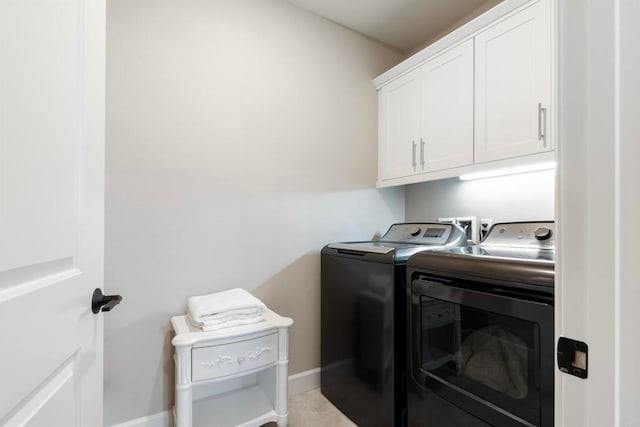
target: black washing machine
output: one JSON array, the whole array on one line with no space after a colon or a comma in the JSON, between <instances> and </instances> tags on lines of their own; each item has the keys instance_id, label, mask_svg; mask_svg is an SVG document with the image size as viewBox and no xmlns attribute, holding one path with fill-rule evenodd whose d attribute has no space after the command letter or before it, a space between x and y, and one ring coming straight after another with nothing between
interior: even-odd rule
<instances>
[{"instance_id":1,"label":"black washing machine","mask_svg":"<svg viewBox=\"0 0 640 427\"><path fill-rule=\"evenodd\" d=\"M355 423L360 426L402 426L406 410L407 327L406 322L406 262L411 255L432 249L464 246L467 242L465 233L458 225L435 223L401 223L392 225L379 241L335 243L324 246L321 255L321 390L323 395Z\"/></svg>"}]
</instances>

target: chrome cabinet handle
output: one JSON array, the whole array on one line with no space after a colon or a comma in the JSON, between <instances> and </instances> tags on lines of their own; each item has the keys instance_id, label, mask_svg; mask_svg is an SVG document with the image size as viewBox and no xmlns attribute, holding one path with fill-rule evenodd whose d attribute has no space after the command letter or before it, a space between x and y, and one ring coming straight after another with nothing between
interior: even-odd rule
<instances>
[{"instance_id":1,"label":"chrome cabinet handle","mask_svg":"<svg viewBox=\"0 0 640 427\"><path fill-rule=\"evenodd\" d=\"M543 145L546 149L547 143L547 109L542 106L542 103L538 103L538 140L543 142Z\"/></svg>"},{"instance_id":2,"label":"chrome cabinet handle","mask_svg":"<svg viewBox=\"0 0 640 427\"><path fill-rule=\"evenodd\" d=\"M417 164L416 161L416 145L415 141L412 141L412 166L415 168Z\"/></svg>"},{"instance_id":3,"label":"chrome cabinet handle","mask_svg":"<svg viewBox=\"0 0 640 427\"><path fill-rule=\"evenodd\" d=\"M425 162L425 142L421 136L420 143L421 141L420 150L420 162L422 167L424 168Z\"/></svg>"}]
</instances>

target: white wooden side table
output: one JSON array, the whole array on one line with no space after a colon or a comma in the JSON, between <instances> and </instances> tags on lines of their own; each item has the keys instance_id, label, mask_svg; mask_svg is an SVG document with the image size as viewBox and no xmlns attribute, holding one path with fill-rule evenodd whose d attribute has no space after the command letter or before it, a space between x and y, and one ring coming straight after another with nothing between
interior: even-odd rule
<instances>
[{"instance_id":1,"label":"white wooden side table","mask_svg":"<svg viewBox=\"0 0 640 427\"><path fill-rule=\"evenodd\" d=\"M288 329L293 323L292 319L280 316L271 310L266 310L264 322L227 328L209 332L204 332L191 324L186 316L171 317L171 323L175 333L172 343L175 349L175 395L174 418L176 427L221 426L237 426L256 427L268 422L275 422L279 425L287 425L288 369Z\"/></svg>"}]
</instances>

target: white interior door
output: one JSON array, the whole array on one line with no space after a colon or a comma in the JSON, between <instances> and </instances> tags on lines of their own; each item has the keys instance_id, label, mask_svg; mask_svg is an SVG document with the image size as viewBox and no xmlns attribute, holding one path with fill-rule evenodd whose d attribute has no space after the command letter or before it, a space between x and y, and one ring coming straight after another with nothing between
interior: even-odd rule
<instances>
[{"instance_id":1,"label":"white interior door","mask_svg":"<svg viewBox=\"0 0 640 427\"><path fill-rule=\"evenodd\" d=\"M102 426L102 315L93 315L90 305L92 290L103 285L104 102L105 4L100 0L1 0L0 5L0 336L2 343L0 354L0 426Z\"/></svg>"},{"instance_id":2,"label":"white interior door","mask_svg":"<svg viewBox=\"0 0 640 427\"><path fill-rule=\"evenodd\" d=\"M588 378L581 379L556 371L556 426L623 427L640 425L640 406L638 400L640 345L638 326L640 318L639 247L640 230L636 225L640 212L639 182L640 134L638 95L640 91L640 51L637 44L640 39L640 3L636 0L592 0L588 2L557 1L559 12L559 125L558 234L556 258L556 335L577 339L588 343Z\"/></svg>"}]
</instances>

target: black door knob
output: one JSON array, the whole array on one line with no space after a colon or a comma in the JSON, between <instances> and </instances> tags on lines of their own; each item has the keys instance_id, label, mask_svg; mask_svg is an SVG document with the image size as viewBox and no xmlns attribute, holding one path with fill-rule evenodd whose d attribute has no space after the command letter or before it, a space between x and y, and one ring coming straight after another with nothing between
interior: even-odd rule
<instances>
[{"instance_id":1,"label":"black door knob","mask_svg":"<svg viewBox=\"0 0 640 427\"><path fill-rule=\"evenodd\" d=\"M92 298L91 304L92 312L96 314L101 311L105 312L110 311L117 305L122 301L122 296L118 295L104 295L100 288L96 288L93 293Z\"/></svg>"}]
</instances>

